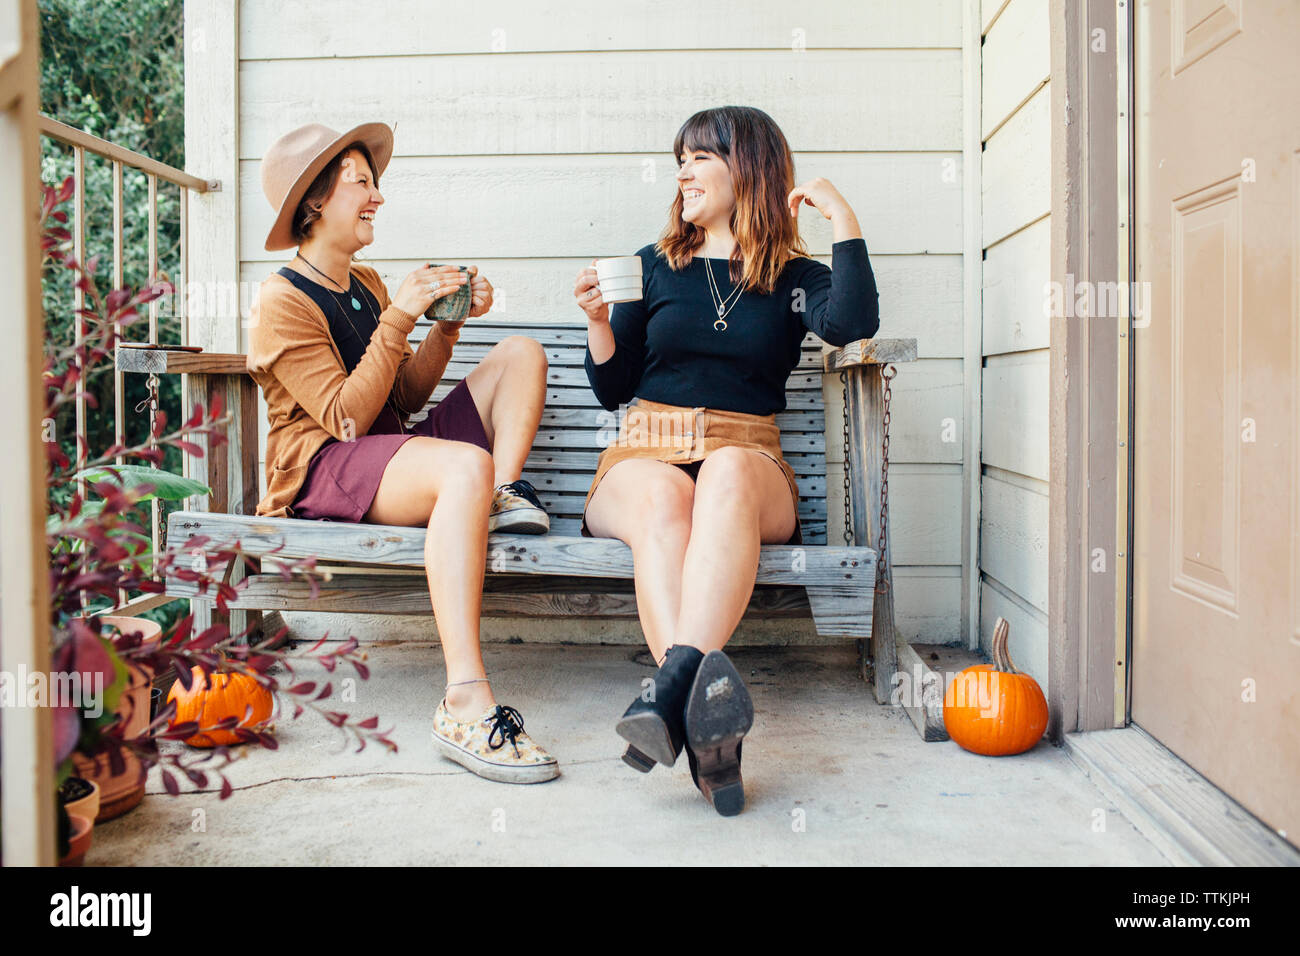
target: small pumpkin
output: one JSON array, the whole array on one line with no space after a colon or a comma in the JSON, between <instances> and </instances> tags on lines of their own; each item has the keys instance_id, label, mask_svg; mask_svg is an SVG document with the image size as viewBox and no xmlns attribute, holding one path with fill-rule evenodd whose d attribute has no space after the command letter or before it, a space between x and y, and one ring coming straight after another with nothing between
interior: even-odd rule
<instances>
[{"instance_id":1,"label":"small pumpkin","mask_svg":"<svg viewBox=\"0 0 1300 956\"><path fill-rule=\"evenodd\" d=\"M1031 676L1018 671L1013 665L1007 647L1009 623L999 616L995 625L992 648L994 663L974 665L961 671L947 688L944 700L944 724L950 737L964 749L984 755L996 756L1017 754L1032 748L1042 736L1048 721L1048 707L1040 686Z\"/></svg>"},{"instance_id":2,"label":"small pumpkin","mask_svg":"<svg viewBox=\"0 0 1300 956\"><path fill-rule=\"evenodd\" d=\"M167 701L176 701L176 712L168 725L174 727L193 720L202 728L209 728L229 717L235 717L240 728L258 729L271 719L274 703L272 693L251 677L238 673L214 673L205 678L202 668L195 666L192 670L190 689L184 688L179 680L173 683ZM207 730L185 739L187 745L202 748L242 743L241 739L231 730Z\"/></svg>"}]
</instances>

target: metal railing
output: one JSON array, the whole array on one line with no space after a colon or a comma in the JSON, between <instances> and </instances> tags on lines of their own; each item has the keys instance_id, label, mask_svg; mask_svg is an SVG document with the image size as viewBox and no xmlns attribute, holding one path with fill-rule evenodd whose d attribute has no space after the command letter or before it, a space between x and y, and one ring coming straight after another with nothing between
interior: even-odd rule
<instances>
[{"instance_id":1,"label":"metal railing","mask_svg":"<svg viewBox=\"0 0 1300 956\"><path fill-rule=\"evenodd\" d=\"M72 149L75 187L70 227L74 257L79 264L85 262L85 156L88 152L112 162L113 204L113 288L124 285L123 170L129 167L145 173L148 189L147 274L151 283L158 280L158 181L179 186L179 272L172 297L181 329L181 345L188 345L188 325L184 293L188 271L186 242L189 193L220 190L220 181L203 179L114 143L62 123L42 114L38 123L41 134ZM150 594L134 599L122 591L112 614L131 615L175 600L165 595ZM83 386L75 399L76 462L79 471L86 461L87 409ZM125 445L125 391L124 372L114 369L114 433L116 444ZM158 377L150 375L147 382L149 397L149 440L152 445L158 402ZM151 551L158 554L160 539L160 500L151 499ZM158 345L159 299L149 302L148 344ZM73 314L79 316L84 304L84 291L73 284ZM81 321L74 322L75 346L82 346ZM78 482L78 493L85 494L84 478ZM117 455L117 463L123 463L123 456Z\"/></svg>"}]
</instances>

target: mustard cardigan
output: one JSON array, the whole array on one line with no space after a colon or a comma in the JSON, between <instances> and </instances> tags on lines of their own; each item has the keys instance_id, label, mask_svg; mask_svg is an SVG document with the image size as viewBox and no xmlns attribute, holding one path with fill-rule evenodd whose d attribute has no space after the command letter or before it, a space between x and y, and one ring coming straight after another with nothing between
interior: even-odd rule
<instances>
[{"instance_id":1,"label":"mustard cardigan","mask_svg":"<svg viewBox=\"0 0 1300 956\"><path fill-rule=\"evenodd\" d=\"M349 270L373 293L382 307L378 326L355 370L348 376L325 316L310 298L282 276L272 275L262 284L251 310L247 369L265 395L268 412L266 471L267 493L256 506L258 516L289 517L289 508L305 479L312 456L331 437L341 440L365 435L389 398L404 417L424 407L447 367L461 327L446 333L444 323L436 323L415 353L407 342L417 318L395 307L375 269L354 261Z\"/></svg>"}]
</instances>

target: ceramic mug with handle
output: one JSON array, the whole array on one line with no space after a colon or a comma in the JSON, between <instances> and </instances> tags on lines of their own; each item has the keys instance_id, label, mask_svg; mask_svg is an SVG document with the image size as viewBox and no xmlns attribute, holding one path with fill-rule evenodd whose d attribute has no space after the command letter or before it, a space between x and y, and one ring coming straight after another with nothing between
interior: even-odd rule
<instances>
[{"instance_id":1,"label":"ceramic mug with handle","mask_svg":"<svg viewBox=\"0 0 1300 956\"><path fill-rule=\"evenodd\" d=\"M638 300L642 298L642 259L634 255L607 258L596 261L597 280L603 302L611 304Z\"/></svg>"}]
</instances>

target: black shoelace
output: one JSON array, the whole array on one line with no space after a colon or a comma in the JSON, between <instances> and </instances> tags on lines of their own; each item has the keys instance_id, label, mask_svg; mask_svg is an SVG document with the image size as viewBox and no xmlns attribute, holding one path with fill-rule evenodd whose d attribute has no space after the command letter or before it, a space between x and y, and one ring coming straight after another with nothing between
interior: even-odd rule
<instances>
[{"instance_id":1,"label":"black shoelace","mask_svg":"<svg viewBox=\"0 0 1300 956\"><path fill-rule=\"evenodd\" d=\"M489 747L494 750L503 747L507 741L514 747L516 756L520 756L516 740L517 736L525 731L521 715L513 707L497 705L495 711L488 719L491 726L488 741Z\"/></svg>"},{"instance_id":2,"label":"black shoelace","mask_svg":"<svg viewBox=\"0 0 1300 956\"><path fill-rule=\"evenodd\" d=\"M507 487L511 488L515 493L537 507L541 507L540 501L537 496L534 486L528 481L524 479L519 479L509 484Z\"/></svg>"}]
</instances>

